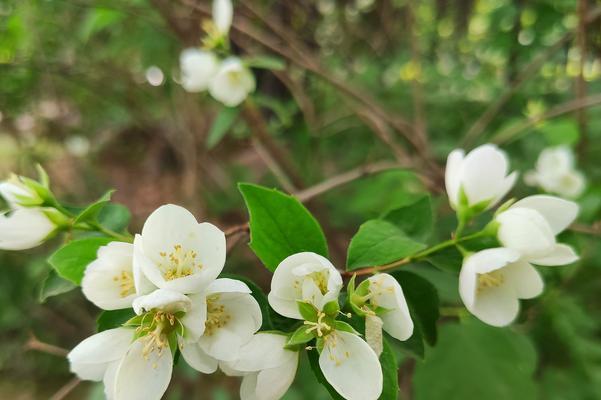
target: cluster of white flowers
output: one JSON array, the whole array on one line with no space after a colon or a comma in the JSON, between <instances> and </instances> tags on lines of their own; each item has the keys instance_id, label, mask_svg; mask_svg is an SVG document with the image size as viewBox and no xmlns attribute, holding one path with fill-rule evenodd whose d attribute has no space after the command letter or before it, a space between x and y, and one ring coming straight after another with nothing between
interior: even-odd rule
<instances>
[{"instance_id":1,"label":"cluster of white flowers","mask_svg":"<svg viewBox=\"0 0 601 400\"><path fill-rule=\"evenodd\" d=\"M13 175L8 179L0 183L0 194L8 204L8 210L0 213L0 249L7 250L23 250L38 246L55 232L60 216L53 208L43 207L45 201L36 189L40 184L27 178Z\"/></svg>"},{"instance_id":2,"label":"cluster of white flowers","mask_svg":"<svg viewBox=\"0 0 601 400\"><path fill-rule=\"evenodd\" d=\"M183 51L180 56L181 84L186 91L195 93L207 90L213 98L227 106L234 107L243 102L249 94L255 90L255 82L254 77L249 69L240 58L231 55L221 60L217 53L211 49L189 48ZM214 0L213 5L213 13L212 34L217 35L220 40L227 40L233 17L233 8L230 0Z\"/></svg>"},{"instance_id":3,"label":"cluster of white flowers","mask_svg":"<svg viewBox=\"0 0 601 400\"><path fill-rule=\"evenodd\" d=\"M543 292L543 281L533 264L544 266L566 265L579 259L572 247L557 242L556 236L568 227L578 215L579 207L574 202L547 195L534 195L501 207L496 213L492 224L501 247L483 250L465 256L459 279L459 290L461 298L468 310L481 320L496 327L510 324L517 317L519 310L519 299L534 298ZM463 151L457 150L451 153L447 161L446 178L447 191L451 204L457 211L460 219L464 215L472 216L496 205L512 187L516 179L516 173L508 174L509 163L506 154L489 144L475 149L464 157Z\"/></svg>"},{"instance_id":4,"label":"cluster of white flowers","mask_svg":"<svg viewBox=\"0 0 601 400\"><path fill-rule=\"evenodd\" d=\"M173 368L173 356L178 348L187 364L204 373L214 373L220 364L236 362L240 351L261 327L262 317L260 308L247 285L240 281L218 277L225 264L226 246L224 233L210 223L198 223L191 213L179 206L167 205L159 208L148 218L140 234L135 236L134 243L113 242L99 249L97 259L87 266L82 283L82 291L87 298L100 308L107 310L133 308L136 315L121 327L101 332L84 340L68 354L72 371L83 379L104 381L106 396L110 399L160 399L168 386Z\"/></svg>"},{"instance_id":5,"label":"cluster of white flowers","mask_svg":"<svg viewBox=\"0 0 601 400\"><path fill-rule=\"evenodd\" d=\"M577 198L582 194L586 187L586 182L583 174L576 169L573 151L568 146L558 146L544 149L540 154L536 163L535 169L526 173L524 179L528 185L541 187L546 192L556 194L566 198Z\"/></svg>"},{"instance_id":6,"label":"cluster of white flowers","mask_svg":"<svg viewBox=\"0 0 601 400\"><path fill-rule=\"evenodd\" d=\"M177 349L190 366L203 373L213 373L219 368L228 375L243 377L240 393L242 399L277 400L285 394L296 374L300 351L305 343L316 339L320 367L327 381L346 399L376 400L382 392L383 377L378 357L382 347L382 332L368 345L348 323L336 319L340 312L338 297L343 285L341 274L326 258L313 253L299 253L286 258L275 271L268 299L272 308L284 317L305 321L293 335L280 332L259 332L262 320L261 310L247 285L240 281L218 277L225 263L226 247L224 233L209 223L199 223L186 209L173 205L165 205L156 210L146 221L141 234L135 236L134 243L112 242L99 249L96 260L88 265L82 283L82 292L92 303L107 311L132 307L136 315L122 326L95 334L77 345L68 355L72 371L82 379L103 381L107 399L159 399L168 387L173 369L173 356ZM401 287L390 275L378 274L360 284L352 301L362 314L381 321L380 326L398 340L406 340L412 335L413 326Z\"/></svg>"}]
</instances>

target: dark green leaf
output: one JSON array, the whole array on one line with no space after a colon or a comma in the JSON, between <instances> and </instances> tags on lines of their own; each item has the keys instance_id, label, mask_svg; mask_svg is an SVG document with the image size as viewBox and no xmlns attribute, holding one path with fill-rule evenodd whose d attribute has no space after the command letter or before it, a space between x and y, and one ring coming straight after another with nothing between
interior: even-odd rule
<instances>
[{"instance_id":1,"label":"dark green leaf","mask_svg":"<svg viewBox=\"0 0 601 400\"><path fill-rule=\"evenodd\" d=\"M104 206L98 215L98 222L103 226L107 228L116 232L121 232L125 231L130 222L131 218L131 213L128 208L120 204L113 203L109 203Z\"/></svg>"},{"instance_id":2,"label":"dark green leaf","mask_svg":"<svg viewBox=\"0 0 601 400\"><path fill-rule=\"evenodd\" d=\"M414 324L414 330L412 336L408 340L402 341L396 341L401 350L405 353L415 358L419 359L423 359L425 355L425 348L423 335L420 328L419 324Z\"/></svg>"},{"instance_id":3,"label":"dark green leaf","mask_svg":"<svg viewBox=\"0 0 601 400\"><path fill-rule=\"evenodd\" d=\"M70 281L77 285L81 284L85 269L89 264L97 258L97 252L100 247L110 243L114 239L99 237L92 237L79 240L73 241L61 248L51 255L48 261L61 277Z\"/></svg>"},{"instance_id":4,"label":"dark green leaf","mask_svg":"<svg viewBox=\"0 0 601 400\"><path fill-rule=\"evenodd\" d=\"M126 309L103 311L97 319L97 331L100 332L110 329L116 328L121 326L130 319L136 316L132 308L126 308Z\"/></svg>"},{"instance_id":5,"label":"dark green leaf","mask_svg":"<svg viewBox=\"0 0 601 400\"><path fill-rule=\"evenodd\" d=\"M397 400L399 392L398 375L398 365L393 351L387 340L383 337L383 351L379 358L382 367L383 377L383 390L379 400Z\"/></svg>"},{"instance_id":6,"label":"dark green leaf","mask_svg":"<svg viewBox=\"0 0 601 400\"><path fill-rule=\"evenodd\" d=\"M250 247L270 271L274 271L282 260L293 254L305 251L314 252L323 256L328 257L327 244L322 229L316 220L300 202L293 197L275 190L251 184L241 183L239 187L247 206L250 218L250 228L251 236Z\"/></svg>"},{"instance_id":7,"label":"dark green leaf","mask_svg":"<svg viewBox=\"0 0 601 400\"><path fill-rule=\"evenodd\" d=\"M433 254L427 257L426 261L439 269L455 273L459 272L461 268L463 260L462 254L454 247L449 247Z\"/></svg>"},{"instance_id":8,"label":"dark green leaf","mask_svg":"<svg viewBox=\"0 0 601 400\"><path fill-rule=\"evenodd\" d=\"M58 276L55 270L50 270L47 277L43 282L40 290L39 297L39 302L43 303L50 297L62 294L70 291L77 287L75 284Z\"/></svg>"},{"instance_id":9,"label":"dark green leaf","mask_svg":"<svg viewBox=\"0 0 601 400\"><path fill-rule=\"evenodd\" d=\"M212 125L210 130L207 136L206 143L208 149L215 147L223 138L233 125L237 118L240 112L240 108L223 107L219 113L215 118Z\"/></svg>"},{"instance_id":10,"label":"dark green leaf","mask_svg":"<svg viewBox=\"0 0 601 400\"><path fill-rule=\"evenodd\" d=\"M429 352L424 362L418 362L413 379L415 400L455 400L476 399L499 400L513 399L528 400L537 398L536 387L533 377L536 365L536 352L531 342L524 336L508 330L487 326L477 321L471 320L464 324L449 323L442 326L438 345Z\"/></svg>"},{"instance_id":11,"label":"dark green leaf","mask_svg":"<svg viewBox=\"0 0 601 400\"><path fill-rule=\"evenodd\" d=\"M96 221L99 213L110 201L111 197L115 190L111 190L106 192L102 197L95 202L84 209L75 219L75 223L79 223L91 221Z\"/></svg>"},{"instance_id":12,"label":"dark green leaf","mask_svg":"<svg viewBox=\"0 0 601 400\"><path fill-rule=\"evenodd\" d=\"M437 338L437 321L439 317L439 300L436 288L429 282L425 279L415 274L405 271L398 271L391 273L402 287L406 299L409 305L414 324L418 325L427 343L433 346L436 342Z\"/></svg>"},{"instance_id":13,"label":"dark green leaf","mask_svg":"<svg viewBox=\"0 0 601 400\"><path fill-rule=\"evenodd\" d=\"M418 199L411 203L395 209L389 212L382 218L394 224L409 236L419 240L427 240L432 233L434 221L430 196L426 195Z\"/></svg>"},{"instance_id":14,"label":"dark green leaf","mask_svg":"<svg viewBox=\"0 0 601 400\"><path fill-rule=\"evenodd\" d=\"M371 220L361 225L358 232L352 239L348 249L347 264L347 270L354 270L362 267L382 265L405 258L418 252L426 247L424 244L417 242L410 238L401 230L396 226L389 222L382 220Z\"/></svg>"}]
</instances>

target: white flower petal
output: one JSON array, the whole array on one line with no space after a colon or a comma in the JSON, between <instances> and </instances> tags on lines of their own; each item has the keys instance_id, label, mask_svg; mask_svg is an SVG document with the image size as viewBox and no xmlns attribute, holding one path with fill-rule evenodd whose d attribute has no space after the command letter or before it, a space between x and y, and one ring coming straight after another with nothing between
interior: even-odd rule
<instances>
[{"instance_id":1,"label":"white flower petal","mask_svg":"<svg viewBox=\"0 0 601 400\"><path fill-rule=\"evenodd\" d=\"M180 58L181 82L183 88L188 92L194 93L203 91L207 89L210 81L215 75L218 70L219 65L219 61L216 55L212 52L195 48L189 48L182 51Z\"/></svg>"},{"instance_id":2,"label":"white flower petal","mask_svg":"<svg viewBox=\"0 0 601 400\"><path fill-rule=\"evenodd\" d=\"M7 250L23 250L35 247L41 244L55 230L55 226L40 209L32 208L20 208L13 211L9 214L5 213L0 215L0 249Z\"/></svg>"},{"instance_id":3,"label":"white flower petal","mask_svg":"<svg viewBox=\"0 0 601 400\"><path fill-rule=\"evenodd\" d=\"M216 293L238 293L251 294L252 292L245 283L239 280L232 279L226 278L221 278L214 281L209 285L204 293L208 295Z\"/></svg>"},{"instance_id":4,"label":"white flower petal","mask_svg":"<svg viewBox=\"0 0 601 400\"><path fill-rule=\"evenodd\" d=\"M212 97L229 107L234 107L243 102L246 98L255 88L255 81L252 72L243 64L241 60L235 57L229 57L223 61L217 73L209 84L209 92Z\"/></svg>"},{"instance_id":5,"label":"white flower petal","mask_svg":"<svg viewBox=\"0 0 601 400\"><path fill-rule=\"evenodd\" d=\"M256 388L257 398L260 400L279 400L287 391L293 382L296 374L298 363L298 352L295 352L293 357L289 358L287 363L281 365L276 368L266 369L259 372L257 378Z\"/></svg>"},{"instance_id":6,"label":"white flower petal","mask_svg":"<svg viewBox=\"0 0 601 400\"><path fill-rule=\"evenodd\" d=\"M231 0L213 0L213 7L212 11L214 24L218 31L223 35L227 35L230 29L232 23L233 17L233 8Z\"/></svg>"},{"instance_id":7,"label":"white flower petal","mask_svg":"<svg viewBox=\"0 0 601 400\"><path fill-rule=\"evenodd\" d=\"M544 283L538 271L526 261L520 260L507 266L504 271L505 279L509 281L508 284L513 287L518 298L523 299L528 299L536 297L542 293L544 287Z\"/></svg>"},{"instance_id":8,"label":"white flower petal","mask_svg":"<svg viewBox=\"0 0 601 400\"><path fill-rule=\"evenodd\" d=\"M258 372L256 373L250 373L244 376L241 383L240 390L240 400L260 400L257 396L257 391L256 389L258 377Z\"/></svg>"},{"instance_id":9,"label":"white flower petal","mask_svg":"<svg viewBox=\"0 0 601 400\"><path fill-rule=\"evenodd\" d=\"M369 278L370 283L369 290L372 295L372 302L379 306L389 310L380 316L384 324L383 329L396 339L403 341L408 339L412 336L414 325L410 315L407 303L404 296L403 290L397 280L389 274L377 274Z\"/></svg>"},{"instance_id":10,"label":"white flower petal","mask_svg":"<svg viewBox=\"0 0 601 400\"><path fill-rule=\"evenodd\" d=\"M501 193L508 191L505 179L508 172L509 164L506 154L495 146L490 144L485 144L473 150L465 156L462 167L462 176L461 183L470 204L471 205L487 200L495 201L499 198Z\"/></svg>"},{"instance_id":11,"label":"white flower petal","mask_svg":"<svg viewBox=\"0 0 601 400\"><path fill-rule=\"evenodd\" d=\"M191 308L180 320L185 329L185 340L188 342L197 342L204 332L205 330L205 324L207 317L207 308L206 297L202 294L188 296L191 302Z\"/></svg>"},{"instance_id":12,"label":"white flower petal","mask_svg":"<svg viewBox=\"0 0 601 400\"><path fill-rule=\"evenodd\" d=\"M267 369L274 368L284 363L290 356L294 357L295 352L283 348L287 342L287 336L283 335L268 333L256 333L248 343L241 347L238 358L233 364L231 368L244 372L252 372Z\"/></svg>"},{"instance_id":13,"label":"white flower petal","mask_svg":"<svg viewBox=\"0 0 601 400\"><path fill-rule=\"evenodd\" d=\"M83 293L87 299L102 309L109 310L121 309L131 307L132 302L136 295L133 274L133 245L129 243L119 242L112 242L107 245L100 248L98 252L98 258L87 266L81 284Z\"/></svg>"},{"instance_id":14,"label":"white flower petal","mask_svg":"<svg viewBox=\"0 0 601 400\"><path fill-rule=\"evenodd\" d=\"M136 298L133 302L133 310L139 315L154 309L171 312L186 311L190 310L192 304L190 298L178 292L165 289L158 289L147 295Z\"/></svg>"},{"instance_id":15,"label":"white flower petal","mask_svg":"<svg viewBox=\"0 0 601 400\"><path fill-rule=\"evenodd\" d=\"M579 207L577 203L567 200L552 196L544 195L533 195L520 200L513 205L510 209L519 208L526 208L535 210L545 218L554 234L558 234L567 228L576 218L579 211Z\"/></svg>"},{"instance_id":16,"label":"white flower petal","mask_svg":"<svg viewBox=\"0 0 601 400\"><path fill-rule=\"evenodd\" d=\"M115 396L114 391L115 393L115 388L116 376L120 362L120 360L114 361L109 364L104 375L103 379L104 391L106 400L113 400Z\"/></svg>"},{"instance_id":17,"label":"white flower petal","mask_svg":"<svg viewBox=\"0 0 601 400\"><path fill-rule=\"evenodd\" d=\"M556 244L554 248L550 252L539 258L531 259L530 261L535 264L539 265L548 266L558 266L570 264L574 262L578 261L579 257L577 253L570 246L563 244Z\"/></svg>"},{"instance_id":18,"label":"white flower petal","mask_svg":"<svg viewBox=\"0 0 601 400\"><path fill-rule=\"evenodd\" d=\"M116 328L101 332L87 338L77 345L67 356L70 363L71 371L80 377L81 379L98 381L102 379L107 367L110 362L118 360L124 356L129 346L133 339L134 333L133 329L121 328Z\"/></svg>"},{"instance_id":19,"label":"white flower petal","mask_svg":"<svg viewBox=\"0 0 601 400\"><path fill-rule=\"evenodd\" d=\"M517 207L511 207L510 209L500 214L496 217L496 221L500 223L497 235L499 240L504 246L518 251L528 258L535 257L548 253L555 245L555 236L546 219L537 211L531 208Z\"/></svg>"},{"instance_id":20,"label":"white flower petal","mask_svg":"<svg viewBox=\"0 0 601 400\"><path fill-rule=\"evenodd\" d=\"M163 349L160 353L156 350L146 355L143 352L144 345L143 338L132 343L126 354L123 358L119 366L116 374L115 389L115 400L132 400L136 399L153 400L160 400L167 388L171 379L173 364L173 360L171 352L168 347Z\"/></svg>"},{"instance_id":21,"label":"white flower petal","mask_svg":"<svg viewBox=\"0 0 601 400\"><path fill-rule=\"evenodd\" d=\"M475 304L469 309L477 318L490 325L500 327L509 325L517 316L519 312L519 302L512 288L508 285L502 285L498 287L488 288L478 295Z\"/></svg>"},{"instance_id":22,"label":"white flower petal","mask_svg":"<svg viewBox=\"0 0 601 400\"><path fill-rule=\"evenodd\" d=\"M164 281L159 271L154 266L151 260L144 255L142 245L142 237L137 233L134 238L133 249L133 275L136 292L139 295L147 294L158 288L147 277L144 272L146 269L155 281L163 283Z\"/></svg>"},{"instance_id":23,"label":"white flower petal","mask_svg":"<svg viewBox=\"0 0 601 400\"><path fill-rule=\"evenodd\" d=\"M377 400L382 392L383 378L381 367L377 356L365 341L353 334L341 331L335 331L326 337L325 345L319 357L319 365L326 379L335 390L348 400Z\"/></svg>"},{"instance_id":24,"label":"white flower petal","mask_svg":"<svg viewBox=\"0 0 601 400\"><path fill-rule=\"evenodd\" d=\"M461 182L461 173L464 156L465 155L464 151L460 149L455 149L448 155L445 172L445 184L450 203L453 208L456 208L457 204L459 201L459 193Z\"/></svg>"},{"instance_id":25,"label":"white flower petal","mask_svg":"<svg viewBox=\"0 0 601 400\"><path fill-rule=\"evenodd\" d=\"M194 343L183 343L181 347L181 353L186 362L193 368L202 373L209 374L214 373L217 369L218 365L218 361L214 358L208 355L202 350L198 344Z\"/></svg>"}]
</instances>

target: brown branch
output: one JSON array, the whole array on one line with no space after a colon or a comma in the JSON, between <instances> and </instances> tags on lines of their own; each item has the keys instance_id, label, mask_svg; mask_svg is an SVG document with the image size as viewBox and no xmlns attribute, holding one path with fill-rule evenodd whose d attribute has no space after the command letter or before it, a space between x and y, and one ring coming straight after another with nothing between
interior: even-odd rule
<instances>
[{"instance_id":1,"label":"brown branch","mask_svg":"<svg viewBox=\"0 0 601 400\"><path fill-rule=\"evenodd\" d=\"M528 81L533 74L540 69L544 62L565 45L574 35L574 31L570 31L565 34L551 46L534 57L531 62L524 67L522 71L502 94L498 97L497 101L493 102L468 130L462 142L464 146L469 146L483 133L505 105L521 87L524 83ZM601 16L601 7L598 7L589 13L585 21L585 26L591 23Z\"/></svg>"},{"instance_id":2,"label":"brown branch","mask_svg":"<svg viewBox=\"0 0 601 400\"><path fill-rule=\"evenodd\" d=\"M68 382L63 386L52 396L51 396L49 400L62 400L66 398L81 382L81 380L77 378L74 378Z\"/></svg>"},{"instance_id":3,"label":"brown branch","mask_svg":"<svg viewBox=\"0 0 601 400\"><path fill-rule=\"evenodd\" d=\"M32 350L41 352L61 357L66 357L69 351L63 348L53 345L39 341L32 333L29 339L24 346L24 350Z\"/></svg>"},{"instance_id":4,"label":"brown branch","mask_svg":"<svg viewBox=\"0 0 601 400\"><path fill-rule=\"evenodd\" d=\"M590 226L579 224L575 224L571 225L569 229L575 232L595 236L601 236L601 221L597 221Z\"/></svg>"},{"instance_id":5,"label":"brown branch","mask_svg":"<svg viewBox=\"0 0 601 400\"><path fill-rule=\"evenodd\" d=\"M493 137L491 141L498 144L502 144L514 139L521 133L533 127L543 121L550 119L585 108L601 105L601 94L598 94L583 98L574 100L558 105L542 115L529 119L515 125L509 127L499 132Z\"/></svg>"}]
</instances>

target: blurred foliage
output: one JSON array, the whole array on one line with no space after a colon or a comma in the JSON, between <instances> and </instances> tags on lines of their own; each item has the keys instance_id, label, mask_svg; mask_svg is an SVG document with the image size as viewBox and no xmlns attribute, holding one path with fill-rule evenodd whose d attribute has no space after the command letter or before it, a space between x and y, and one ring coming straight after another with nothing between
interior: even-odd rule
<instances>
[{"instance_id":1,"label":"blurred foliage","mask_svg":"<svg viewBox=\"0 0 601 400\"><path fill-rule=\"evenodd\" d=\"M35 161L47 167L60 197L77 204L97 198L109 187L116 187L115 199L132 209L134 230L157 205L173 201L187 206L199 216L225 227L245 222L246 213L235 182L244 181L282 187L259 152L246 120L236 113L224 111L207 97L185 93L178 84L178 55L183 47L199 44L201 19L208 17L188 6L194 2L209 8L209 1L118 0L5 0L0 3L0 173L31 173ZM412 120L420 117L414 108L416 86L422 90L430 152L442 166L448 151L458 146L470 127L535 57L578 28L577 0L425 0L305 0L301 1L247 0L236 2L238 13L271 38L270 23L280 24L318 59L330 75L374 98L393 115ZM547 286L543 297L528 302L516 326L500 331L469 321L461 327L454 322L464 316L458 297L453 254L432 261L440 270L424 263L407 268L436 285L443 306L438 347L427 348L424 361L415 361L410 350L396 346L402 398L437 399L452 391L467 399L490 398L601 399L601 248L598 236L568 233L564 237L582 253L582 261L568 268L544 269ZM37 304L42 283L50 268L43 257L53 244L25 254L1 252L0 309L0 398L45 399L71 379L65 359L27 349L31 333L42 341L69 349L94 330L97 311L76 291ZM389 146L381 143L353 110L353 101L323 79L290 63L284 72L257 71L258 90L254 100L264 111L271 136L288 154L307 186L366 163L392 159ZM486 142L573 99L581 60L588 94L599 93L601 69L601 23L597 20L586 27L588 47L583 53L571 39L554 51L505 105L477 139ZM421 199L425 190L413 172L399 169L357 180L307 203L324 228L336 265L343 266L347 242L363 222ZM538 122L508 139L505 147L516 170L531 170L539 151L547 145L566 144L579 150L579 167L587 175L588 191L581 199L581 223L591 225L601 218L601 111L590 107L583 124L573 113ZM201 376L180 363L167 398L237 399L238 380L221 375ZM270 277L244 245L237 245L229 255L227 271L251 276L266 290ZM286 399L328 399L328 393L316 383L305 359L296 382ZM442 194L432 199L438 219L434 225L434 239L449 233L455 221ZM232 34L238 51L255 55L267 51L239 32ZM101 386L85 383L69 396L73 399L102 399ZM534 189L518 184L515 196L531 194ZM601 4L589 0L589 14ZM394 140L406 144L395 132Z\"/></svg>"}]
</instances>

